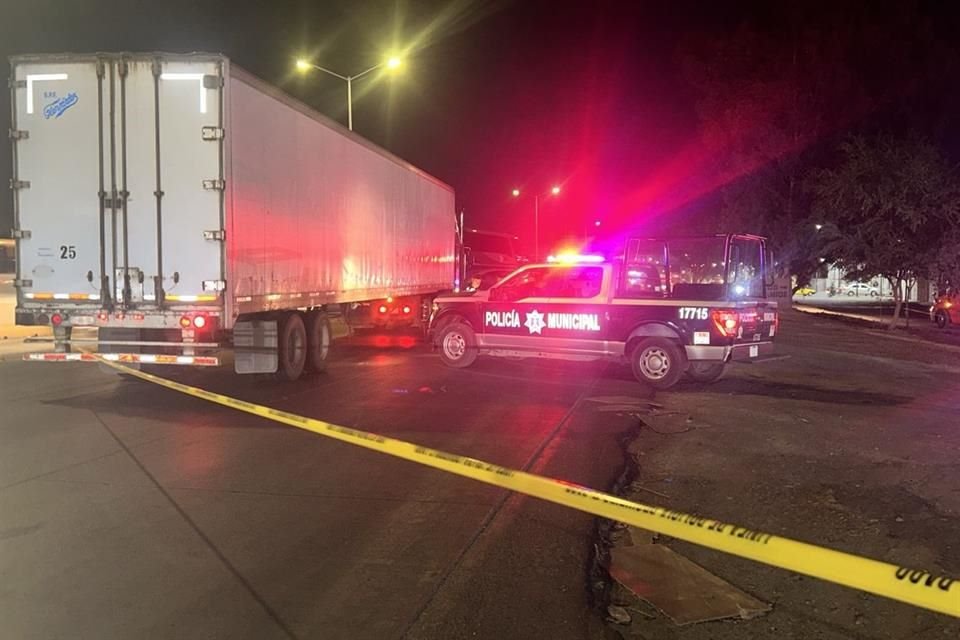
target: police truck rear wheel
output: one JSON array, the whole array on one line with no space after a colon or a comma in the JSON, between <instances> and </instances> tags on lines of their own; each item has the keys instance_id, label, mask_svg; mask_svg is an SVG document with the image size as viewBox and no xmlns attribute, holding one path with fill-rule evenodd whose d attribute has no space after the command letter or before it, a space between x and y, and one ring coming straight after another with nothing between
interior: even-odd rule
<instances>
[{"instance_id":1,"label":"police truck rear wheel","mask_svg":"<svg viewBox=\"0 0 960 640\"><path fill-rule=\"evenodd\" d=\"M700 362L694 361L689 363L686 374L692 381L707 383L717 380L723 373L725 366L723 362Z\"/></svg>"},{"instance_id":2,"label":"police truck rear wheel","mask_svg":"<svg viewBox=\"0 0 960 640\"><path fill-rule=\"evenodd\" d=\"M473 364L477 357L477 346L475 333L470 326L460 322L453 322L442 329L438 337L437 342L441 358L447 366L458 368L465 368Z\"/></svg>"},{"instance_id":3,"label":"police truck rear wheel","mask_svg":"<svg viewBox=\"0 0 960 640\"><path fill-rule=\"evenodd\" d=\"M684 355L677 344L667 339L654 337L645 339L638 343L631 354L631 364L633 373L637 380L657 389L667 389L675 385L683 375L686 364Z\"/></svg>"},{"instance_id":4,"label":"police truck rear wheel","mask_svg":"<svg viewBox=\"0 0 960 640\"><path fill-rule=\"evenodd\" d=\"M938 310L935 315L935 319L934 319L936 326L942 329L946 328L949 323L949 318L947 314L944 310Z\"/></svg>"},{"instance_id":5,"label":"police truck rear wheel","mask_svg":"<svg viewBox=\"0 0 960 640\"><path fill-rule=\"evenodd\" d=\"M282 380L291 381L297 380L302 374L306 365L308 346L307 334L303 318L299 313L288 313L278 318L278 364L277 377Z\"/></svg>"},{"instance_id":6,"label":"police truck rear wheel","mask_svg":"<svg viewBox=\"0 0 960 640\"><path fill-rule=\"evenodd\" d=\"M322 372L326 370L331 340L331 328L329 319L324 311L314 311L307 314L306 324L307 344L307 355L306 368L312 372Z\"/></svg>"}]
</instances>

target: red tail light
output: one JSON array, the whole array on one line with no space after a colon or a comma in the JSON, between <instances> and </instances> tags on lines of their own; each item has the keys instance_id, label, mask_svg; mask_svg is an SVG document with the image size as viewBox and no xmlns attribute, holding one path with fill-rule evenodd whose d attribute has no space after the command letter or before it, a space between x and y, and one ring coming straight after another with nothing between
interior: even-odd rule
<instances>
[{"instance_id":1,"label":"red tail light","mask_svg":"<svg viewBox=\"0 0 960 640\"><path fill-rule=\"evenodd\" d=\"M722 336L729 337L736 337L740 326L740 317L736 310L720 309L715 309L711 311L711 317L714 325Z\"/></svg>"},{"instance_id":2,"label":"red tail light","mask_svg":"<svg viewBox=\"0 0 960 640\"><path fill-rule=\"evenodd\" d=\"M378 310L380 314L386 314L388 311L388 307L385 305L380 305Z\"/></svg>"},{"instance_id":3,"label":"red tail light","mask_svg":"<svg viewBox=\"0 0 960 640\"><path fill-rule=\"evenodd\" d=\"M206 325L207 321L205 316L201 315L198 315L193 317L193 326L197 329L203 329Z\"/></svg>"},{"instance_id":4,"label":"red tail light","mask_svg":"<svg viewBox=\"0 0 960 640\"><path fill-rule=\"evenodd\" d=\"M54 326L60 326L63 321L63 316L58 313L54 313L51 317L51 324Z\"/></svg>"},{"instance_id":5,"label":"red tail light","mask_svg":"<svg viewBox=\"0 0 960 640\"><path fill-rule=\"evenodd\" d=\"M411 310L411 307L407 305L405 305L404 307L403 305L402 311L404 315L410 314Z\"/></svg>"}]
</instances>

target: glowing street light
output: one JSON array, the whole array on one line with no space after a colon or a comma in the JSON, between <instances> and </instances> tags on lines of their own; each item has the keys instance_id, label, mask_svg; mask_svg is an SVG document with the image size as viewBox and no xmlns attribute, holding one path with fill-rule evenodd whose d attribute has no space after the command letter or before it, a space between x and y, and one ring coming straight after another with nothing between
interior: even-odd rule
<instances>
[{"instance_id":1,"label":"glowing street light","mask_svg":"<svg viewBox=\"0 0 960 640\"><path fill-rule=\"evenodd\" d=\"M562 188L558 185L554 185L548 192L534 195L534 216L535 230L534 234L535 238L535 261L539 262L539 199L548 195L553 196L559 195ZM516 198L521 197L521 191L518 187L511 190L512 196Z\"/></svg>"},{"instance_id":2,"label":"glowing street light","mask_svg":"<svg viewBox=\"0 0 960 640\"><path fill-rule=\"evenodd\" d=\"M347 86L348 122L348 129L353 131L352 104L352 82L382 67L386 67L388 70L395 71L403 65L403 61L400 57L392 56L387 59L359 73L352 76L344 76L321 66L317 65L306 59L301 58L296 60L296 69L302 73L308 72L312 70L319 70L346 82Z\"/></svg>"}]
</instances>

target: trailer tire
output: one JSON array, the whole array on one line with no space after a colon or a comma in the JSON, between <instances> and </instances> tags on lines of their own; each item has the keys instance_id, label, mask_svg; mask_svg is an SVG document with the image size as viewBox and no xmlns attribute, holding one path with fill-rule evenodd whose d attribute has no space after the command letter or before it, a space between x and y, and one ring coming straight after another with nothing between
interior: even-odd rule
<instances>
[{"instance_id":1,"label":"trailer tire","mask_svg":"<svg viewBox=\"0 0 960 640\"><path fill-rule=\"evenodd\" d=\"M630 360L632 371L637 380L651 387L661 390L668 389L676 384L684 373L687 365L684 353L676 342L666 338L658 337L650 337L639 341L631 353Z\"/></svg>"},{"instance_id":2,"label":"trailer tire","mask_svg":"<svg viewBox=\"0 0 960 640\"><path fill-rule=\"evenodd\" d=\"M454 321L447 324L438 332L436 342L442 360L447 366L455 368L465 368L470 366L474 363L478 356L476 336L472 328L463 322Z\"/></svg>"},{"instance_id":3,"label":"trailer tire","mask_svg":"<svg viewBox=\"0 0 960 640\"><path fill-rule=\"evenodd\" d=\"M296 381L303 373L306 365L308 350L308 342L306 329L302 315L296 312L281 315L278 319L279 328L278 343L278 366L276 375L279 379L287 381Z\"/></svg>"},{"instance_id":4,"label":"trailer tire","mask_svg":"<svg viewBox=\"0 0 960 640\"><path fill-rule=\"evenodd\" d=\"M688 378L696 382L707 383L713 382L720 378L724 371L725 367L725 363L721 362L701 361L692 361L689 364L686 374Z\"/></svg>"},{"instance_id":5,"label":"trailer tire","mask_svg":"<svg viewBox=\"0 0 960 640\"><path fill-rule=\"evenodd\" d=\"M327 359L329 354L332 337L331 324L325 311L313 311L307 314L306 321L307 343L308 348L306 366L309 372L317 373L325 371L327 367Z\"/></svg>"}]
</instances>

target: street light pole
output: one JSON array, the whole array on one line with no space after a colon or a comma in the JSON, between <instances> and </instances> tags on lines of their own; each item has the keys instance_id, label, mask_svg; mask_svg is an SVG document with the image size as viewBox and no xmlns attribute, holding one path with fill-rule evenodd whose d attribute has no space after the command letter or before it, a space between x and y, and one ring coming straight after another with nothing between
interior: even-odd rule
<instances>
[{"instance_id":1,"label":"street light pole","mask_svg":"<svg viewBox=\"0 0 960 640\"><path fill-rule=\"evenodd\" d=\"M539 245L539 197L548 195L557 196L561 190L560 186L554 185L548 193L538 194L534 194L534 226L535 254L534 258L537 263L540 260ZM518 199L521 195L521 190L515 187L512 191L512 196Z\"/></svg>"},{"instance_id":2,"label":"street light pole","mask_svg":"<svg viewBox=\"0 0 960 640\"><path fill-rule=\"evenodd\" d=\"M348 117L348 128L351 132L353 129L352 106L352 77L348 76L346 80L347 86Z\"/></svg>"},{"instance_id":3,"label":"street light pole","mask_svg":"<svg viewBox=\"0 0 960 640\"><path fill-rule=\"evenodd\" d=\"M534 196L535 204L535 262L540 262L539 243L539 194Z\"/></svg>"},{"instance_id":4,"label":"street light pole","mask_svg":"<svg viewBox=\"0 0 960 640\"><path fill-rule=\"evenodd\" d=\"M306 71L310 69L318 70L328 74L346 82L347 86L348 128L351 132L353 128L352 105L352 82L384 66L391 70L396 69L401 66L402 60L397 57L392 57L387 60L371 67L358 74L350 76L345 76L303 59L296 60L296 67L301 71Z\"/></svg>"}]
</instances>

